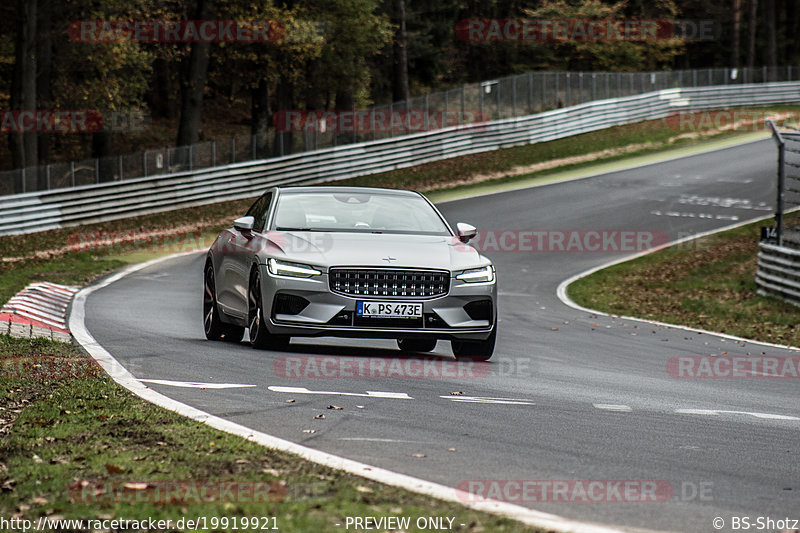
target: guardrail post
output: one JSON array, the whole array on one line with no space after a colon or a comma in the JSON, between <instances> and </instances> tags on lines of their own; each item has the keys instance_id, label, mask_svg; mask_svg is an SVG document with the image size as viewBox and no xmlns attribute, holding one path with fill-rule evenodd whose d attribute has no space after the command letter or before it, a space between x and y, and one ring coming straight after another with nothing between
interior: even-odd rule
<instances>
[{"instance_id":1,"label":"guardrail post","mask_svg":"<svg viewBox=\"0 0 800 533\"><path fill-rule=\"evenodd\" d=\"M776 218L776 238L778 246L782 246L784 195L785 167L785 143L773 120L766 120L767 124L771 129L778 148L778 179L776 209L775 220Z\"/></svg>"}]
</instances>

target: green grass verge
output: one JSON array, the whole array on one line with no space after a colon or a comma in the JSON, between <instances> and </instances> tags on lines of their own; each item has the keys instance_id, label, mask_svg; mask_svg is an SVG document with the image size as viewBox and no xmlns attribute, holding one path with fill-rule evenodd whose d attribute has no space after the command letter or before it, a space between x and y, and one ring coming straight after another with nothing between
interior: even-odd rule
<instances>
[{"instance_id":1,"label":"green grass verge","mask_svg":"<svg viewBox=\"0 0 800 533\"><path fill-rule=\"evenodd\" d=\"M522 524L370 481L309 462L224 433L155 406L120 388L73 345L38 339L30 341L0 336L0 420L0 516L30 518L43 516L83 519L120 518L138 520L147 518L177 520L181 517L245 517L274 516L281 531L304 532L331 531L348 516L411 516L447 516L454 517L459 531L534 531ZM226 497L220 502L203 501L189 491L181 502L151 504L159 482L257 484L256 496ZM151 482L150 493L143 487L121 490L125 483ZM266 485L271 483L280 501L268 501ZM218 527L214 531L236 531L234 527ZM433 460L408 457L409 461Z\"/></svg>"},{"instance_id":2,"label":"green grass verge","mask_svg":"<svg viewBox=\"0 0 800 533\"><path fill-rule=\"evenodd\" d=\"M761 341L800 346L800 309L781 300L756 294L755 273L760 227L770 222L758 222L671 247L645 256L601 270L571 284L568 289L568 296L582 306L614 314L632 316L694 327Z\"/></svg>"}]
</instances>

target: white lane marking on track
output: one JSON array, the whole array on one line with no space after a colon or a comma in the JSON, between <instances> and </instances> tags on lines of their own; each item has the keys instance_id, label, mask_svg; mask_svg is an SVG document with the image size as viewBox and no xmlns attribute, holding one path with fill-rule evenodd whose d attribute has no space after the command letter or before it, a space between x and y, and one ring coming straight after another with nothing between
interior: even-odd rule
<instances>
[{"instance_id":1,"label":"white lane marking on track","mask_svg":"<svg viewBox=\"0 0 800 533\"><path fill-rule=\"evenodd\" d=\"M728 410L688 409L678 409L674 412L681 414L689 414L713 416L717 416L721 414L732 414L747 415L762 419L783 420L800 421L800 417L765 413L751 412Z\"/></svg>"},{"instance_id":2,"label":"white lane marking on track","mask_svg":"<svg viewBox=\"0 0 800 533\"><path fill-rule=\"evenodd\" d=\"M432 444L431 442L427 441L402 440L396 439L380 438L358 437L346 437L342 438L338 438L337 440L346 441L360 441L373 442L396 443L401 443L424 444Z\"/></svg>"},{"instance_id":3,"label":"white lane marking on track","mask_svg":"<svg viewBox=\"0 0 800 533\"><path fill-rule=\"evenodd\" d=\"M306 388L296 387L269 386L268 389L274 392L297 394L327 395L349 396L378 398L397 399L414 399L406 393L385 392L375 391L366 391L366 393L339 392L333 391L312 391Z\"/></svg>"},{"instance_id":4,"label":"white lane marking on track","mask_svg":"<svg viewBox=\"0 0 800 533\"><path fill-rule=\"evenodd\" d=\"M516 405L534 405L536 404L526 399L498 398L490 397L457 396L447 395L442 395L440 398L448 399L454 402L469 403L499 404Z\"/></svg>"},{"instance_id":5,"label":"white lane marking on track","mask_svg":"<svg viewBox=\"0 0 800 533\"><path fill-rule=\"evenodd\" d=\"M630 406L619 404L611 404L593 403L593 406L598 409L617 412L631 412L632 410Z\"/></svg>"},{"instance_id":6,"label":"white lane marking on track","mask_svg":"<svg viewBox=\"0 0 800 533\"><path fill-rule=\"evenodd\" d=\"M139 381L144 382L176 387L185 388L210 389L248 388L255 387L258 385L244 384L216 383L188 382L154 379L139 379Z\"/></svg>"},{"instance_id":7,"label":"white lane marking on track","mask_svg":"<svg viewBox=\"0 0 800 533\"><path fill-rule=\"evenodd\" d=\"M674 211L667 211L653 210L650 214L657 216L692 218L708 219L713 220L725 220L738 221L739 217L735 215L724 215L705 213L682 212Z\"/></svg>"}]
</instances>

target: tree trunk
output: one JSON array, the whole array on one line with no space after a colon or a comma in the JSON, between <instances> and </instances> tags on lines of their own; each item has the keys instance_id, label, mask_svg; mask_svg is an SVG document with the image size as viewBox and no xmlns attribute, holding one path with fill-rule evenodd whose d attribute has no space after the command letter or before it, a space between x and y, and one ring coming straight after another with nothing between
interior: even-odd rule
<instances>
[{"instance_id":1,"label":"tree trunk","mask_svg":"<svg viewBox=\"0 0 800 533\"><path fill-rule=\"evenodd\" d=\"M15 110L36 110L36 84L37 62L36 53L37 37L36 33L37 25L37 0L18 0L19 23L15 49L15 60L10 99L11 108ZM33 132L16 132L9 135L9 145L12 155L13 164L15 168L31 167L35 168L38 163L37 144L37 134ZM15 181L14 192L22 192L23 184L21 174ZM27 174L25 187L28 191L36 181L31 181L31 176Z\"/></svg>"},{"instance_id":2,"label":"tree trunk","mask_svg":"<svg viewBox=\"0 0 800 533\"><path fill-rule=\"evenodd\" d=\"M58 12L54 13L53 9L58 9L55 2L48 0L39 0L38 16L39 16L37 32L38 36L37 59L38 69L36 81L37 97L38 104L50 110L55 106L52 97L52 90L51 81L53 61L53 28L52 21L58 18ZM40 163L47 164L49 160L50 134L46 133L38 133L38 159ZM47 177L45 172L38 177L39 189L47 189Z\"/></svg>"},{"instance_id":3,"label":"tree trunk","mask_svg":"<svg viewBox=\"0 0 800 533\"><path fill-rule=\"evenodd\" d=\"M731 51L731 67L736 68L740 67L740 38L741 16L741 0L733 0L733 31Z\"/></svg>"},{"instance_id":4,"label":"tree trunk","mask_svg":"<svg viewBox=\"0 0 800 533\"><path fill-rule=\"evenodd\" d=\"M157 57L153 62L153 81L150 96L150 102L153 113L156 117L161 117L169 119L174 119L177 115L171 75L171 68L173 67L167 59L162 57Z\"/></svg>"},{"instance_id":5,"label":"tree trunk","mask_svg":"<svg viewBox=\"0 0 800 533\"><path fill-rule=\"evenodd\" d=\"M269 156L268 133L270 122L271 112L269 84L267 80L262 78L255 87L251 88L251 134L256 136L256 146L258 158Z\"/></svg>"},{"instance_id":6,"label":"tree trunk","mask_svg":"<svg viewBox=\"0 0 800 533\"><path fill-rule=\"evenodd\" d=\"M294 88L291 81L282 75L278 83L276 96L277 110L282 111L294 109ZM289 131L285 131L281 133L276 132L272 154L274 156L287 155L292 153L293 139L293 132Z\"/></svg>"},{"instance_id":7,"label":"tree trunk","mask_svg":"<svg viewBox=\"0 0 800 533\"><path fill-rule=\"evenodd\" d=\"M181 109L176 146L187 146L198 142L202 120L202 113L203 93L206 85L210 46L210 42L193 42L191 48L188 64L183 71ZM207 20L213 6L213 0L197 0L197 9L195 15L195 20Z\"/></svg>"},{"instance_id":8,"label":"tree trunk","mask_svg":"<svg viewBox=\"0 0 800 533\"><path fill-rule=\"evenodd\" d=\"M393 102L405 101L409 99L409 87L407 57L407 42L405 0L394 0L393 13L393 22L396 26L395 36L393 46Z\"/></svg>"},{"instance_id":9,"label":"tree trunk","mask_svg":"<svg viewBox=\"0 0 800 533\"><path fill-rule=\"evenodd\" d=\"M766 12L767 24L767 62L768 66L773 67L777 66L777 42L776 9L775 0L767 0L767 14Z\"/></svg>"},{"instance_id":10,"label":"tree trunk","mask_svg":"<svg viewBox=\"0 0 800 533\"><path fill-rule=\"evenodd\" d=\"M749 27L748 52L747 59L747 67L752 70L755 65L755 49L756 41L757 19L758 0L750 0ZM753 81L753 77L751 79L747 81Z\"/></svg>"}]
</instances>

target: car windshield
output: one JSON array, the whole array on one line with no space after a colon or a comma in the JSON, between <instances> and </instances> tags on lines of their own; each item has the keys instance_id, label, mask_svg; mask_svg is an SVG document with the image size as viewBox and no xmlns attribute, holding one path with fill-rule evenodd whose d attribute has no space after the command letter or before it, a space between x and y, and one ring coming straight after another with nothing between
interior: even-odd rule
<instances>
[{"instance_id":1,"label":"car windshield","mask_svg":"<svg viewBox=\"0 0 800 533\"><path fill-rule=\"evenodd\" d=\"M345 192L321 192L289 193L283 192L279 198L273 228L279 231L321 231L383 233L406 233L428 235L451 235L443 220L427 201L419 196L381 193Z\"/></svg>"}]
</instances>

